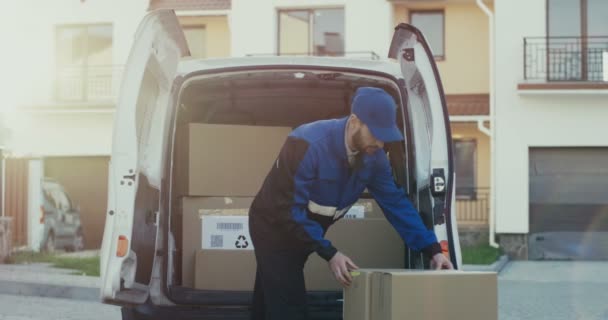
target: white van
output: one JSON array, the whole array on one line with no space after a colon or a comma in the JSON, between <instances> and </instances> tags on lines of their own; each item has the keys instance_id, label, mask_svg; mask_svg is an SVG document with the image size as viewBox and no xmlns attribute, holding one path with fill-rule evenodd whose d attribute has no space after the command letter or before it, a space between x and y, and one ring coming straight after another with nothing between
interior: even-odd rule
<instances>
[{"instance_id":1,"label":"white van","mask_svg":"<svg viewBox=\"0 0 608 320\"><path fill-rule=\"evenodd\" d=\"M397 25L390 49L389 60L352 60L339 57L262 57L198 60L187 59L189 51L177 18L172 10L157 10L149 13L140 24L125 70L115 118L112 155L110 165L107 215L101 252L101 298L103 302L123 306L123 319L163 317L213 319L247 319L251 291L202 290L183 285L180 251L189 234L183 234L179 203L182 196L177 170L188 165L175 153L184 143L179 137L179 128L192 123L291 127L317 120L347 116L350 111L350 99L358 86L382 87L396 99L401 116L397 118L406 140L386 145L396 182L401 185L429 228L434 229L445 253L457 269L462 267L455 212L455 183L450 126L443 89L431 51L419 30L408 24ZM312 319L340 319L342 314L342 291L311 291L309 302ZM421 254L404 248L403 268L429 268ZM219 273L202 276L219 279L227 275ZM214 181L223 184L239 184L239 181ZM201 151L207 150L205 145L199 145Z\"/></svg>"}]
</instances>

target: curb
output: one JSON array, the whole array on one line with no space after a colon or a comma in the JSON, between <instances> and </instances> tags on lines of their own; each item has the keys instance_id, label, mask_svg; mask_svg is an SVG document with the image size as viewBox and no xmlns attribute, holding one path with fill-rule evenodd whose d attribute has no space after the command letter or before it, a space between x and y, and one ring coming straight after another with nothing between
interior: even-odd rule
<instances>
[{"instance_id":1,"label":"curb","mask_svg":"<svg viewBox=\"0 0 608 320\"><path fill-rule=\"evenodd\" d=\"M0 293L3 294L27 296L32 296L52 298L58 298L89 301L100 301L99 293L99 289L91 287L83 287L64 285L44 284L40 283L0 280Z\"/></svg>"},{"instance_id":2,"label":"curb","mask_svg":"<svg viewBox=\"0 0 608 320\"><path fill-rule=\"evenodd\" d=\"M508 255L502 255L496 262L492 264L492 265L497 273L499 273L502 271L509 261L509 259Z\"/></svg>"},{"instance_id":3,"label":"curb","mask_svg":"<svg viewBox=\"0 0 608 320\"><path fill-rule=\"evenodd\" d=\"M490 265L463 265L463 270L466 271L475 271L494 272L499 273L502 271L509 261L508 255L502 255L499 259Z\"/></svg>"}]
</instances>

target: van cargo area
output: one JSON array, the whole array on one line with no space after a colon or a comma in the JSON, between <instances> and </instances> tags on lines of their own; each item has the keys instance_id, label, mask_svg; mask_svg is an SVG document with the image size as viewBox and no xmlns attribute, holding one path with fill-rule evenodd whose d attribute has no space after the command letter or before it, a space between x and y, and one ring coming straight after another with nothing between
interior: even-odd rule
<instances>
[{"instance_id":1,"label":"van cargo area","mask_svg":"<svg viewBox=\"0 0 608 320\"><path fill-rule=\"evenodd\" d=\"M171 201L170 232L176 246L169 251L168 289L174 303L189 305L220 305L246 309L250 303L256 267L252 244L249 238L247 217L250 205L290 131L299 125L318 120L349 116L351 98L357 87L364 86L382 87L393 96L402 110L396 80L369 74L342 72L319 72L303 69L266 70L243 71L219 75L198 75L186 80L179 97L173 141L171 180ZM407 250L402 240L385 218L376 202L366 194L350 209L347 217L330 228L326 236L362 268L403 268ZM332 319L340 318L342 313L342 288L330 272L325 261L313 253L304 267L311 314ZM389 143L385 148L393 165L397 183L406 184L405 143ZM402 128L404 120L401 116L397 118Z\"/></svg>"}]
</instances>

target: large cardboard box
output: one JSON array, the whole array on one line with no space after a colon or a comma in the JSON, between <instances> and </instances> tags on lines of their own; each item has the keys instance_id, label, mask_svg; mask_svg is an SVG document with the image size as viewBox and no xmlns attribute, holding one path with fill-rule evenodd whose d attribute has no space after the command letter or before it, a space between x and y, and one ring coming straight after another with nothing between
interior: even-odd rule
<instances>
[{"instance_id":1,"label":"large cardboard box","mask_svg":"<svg viewBox=\"0 0 608 320\"><path fill-rule=\"evenodd\" d=\"M354 285L344 291L344 319L353 320L387 320L420 319L436 320L451 319L487 320L497 319L498 315L497 306L497 275L493 272L466 272L450 270L433 271L427 270L361 270L359 275L355 276Z\"/></svg>"},{"instance_id":2,"label":"large cardboard box","mask_svg":"<svg viewBox=\"0 0 608 320\"><path fill-rule=\"evenodd\" d=\"M361 268L404 268L405 250L403 241L389 222L385 219L365 218L367 219L344 219L339 221L330 228L326 236L337 249L352 259L355 264ZM327 262L314 253L310 256L305 269L307 290L332 291L341 291L342 287L335 279L328 267Z\"/></svg>"},{"instance_id":3,"label":"large cardboard box","mask_svg":"<svg viewBox=\"0 0 608 320\"><path fill-rule=\"evenodd\" d=\"M404 246L402 241L389 223L383 219L345 219L332 226L327 235L336 247L354 260L360 267L373 268L399 268L403 266L404 258ZM254 252L249 248L247 249L226 249L222 250L208 249L198 250L196 254L195 283L195 288L210 290L248 291L253 289L256 267ZM307 262L304 270L307 290L312 291L339 291L343 288L334 278L328 267L327 262L313 252Z\"/></svg>"},{"instance_id":4,"label":"large cardboard box","mask_svg":"<svg viewBox=\"0 0 608 320\"><path fill-rule=\"evenodd\" d=\"M254 197L183 197L181 203L182 223L182 285L188 287L194 287L195 259L197 251L203 248L202 243L205 239L202 231L203 227L202 216L247 216ZM341 238L339 229L344 228L343 222L352 219L362 219L382 217L382 212L373 199L361 199L346 213L349 217L337 223L329 230L328 238L336 237L334 245L348 254L352 253L350 242L350 236ZM330 274L322 277L309 280L311 286L338 290ZM310 256L307 268L314 270L319 273L327 268L324 260L314 254ZM403 261L403 253L399 253L391 261L382 260L376 265L363 261L371 267L401 267L402 263L395 266L395 262ZM214 254L219 256L219 261L230 255L240 255L233 253L222 254L218 253L210 253L209 257ZM389 239L401 243L395 232L391 230ZM372 243L376 237L372 237L369 243L371 247L381 246L383 241ZM251 257L242 256L244 263L251 261ZM382 229L386 228L386 223L381 223L382 227L376 227ZM212 241L207 236L206 241ZM364 255L361 259L366 259ZM370 230L374 228L370 226Z\"/></svg>"},{"instance_id":5,"label":"large cardboard box","mask_svg":"<svg viewBox=\"0 0 608 320\"><path fill-rule=\"evenodd\" d=\"M375 269L360 269L351 273L351 275L353 280L350 287L344 289L343 299L344 297L343 319L348 320L371 320L370 315L371 317L371 279Z\"/></svg>"},{"instance_id":6,"label":"large cardboard box","mask_svg":"<svg viewBox=\"0 0 608 320\"><path fill-rule=\"evenodd\" d=\"M343 294L344 300L343 319L354 320L375 320L372 316L372 300L380 295L380 289L378 285L379 281L376 279L384 272L402 271L406 270L402 268L394 269L367 269L363 268L350 272L353 280L351 287L344 288Z\"/></svg>"},{"instance_id":7,"label":"large cardboard box","mask_svg":"<svg viewBox=\"0 0 608 320\"><path fill-rule=\"evenodd\" d=\"M241 196L245 197L254 196L259 190L288 135L293 130L289 127L275 127L190 123L179 128L175 170L176 172L178 194L193 196Z\"/></svg>"}]
</instances>

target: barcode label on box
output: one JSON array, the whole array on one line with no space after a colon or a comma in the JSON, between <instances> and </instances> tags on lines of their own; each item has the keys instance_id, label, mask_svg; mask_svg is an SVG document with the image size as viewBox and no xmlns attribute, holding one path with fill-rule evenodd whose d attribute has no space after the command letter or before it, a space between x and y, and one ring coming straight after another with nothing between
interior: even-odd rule
<instances>
[{"instance_id":1,"label":"barcode label on box","mask_svg":"<svg viewBox=\"0 0 608 320\"><path fill-rule=\"evenodd\" d=\"M217 226L217 230L232 231L239 231L243 229L243 225L244 224L240 223L219 222L218 222L216 228Z\"/></svg>"},{"instance_id":2,"label":"barcode label on box","mask_svg":"<svg viewBox=\"0 0 608 320\"><path fill-rule=\"evenodd\" d=\"M253 244L250 239L248 219L248 216L233 216L211 215L209 216L201 216L202 230L202 237L201 245L202 249L227 250L253 250Z\"/></svg>"},{"instance_id":3,"label":"barcode label on box","mask_svg":"<svg viewBox=\"0 0 608 320\"><path fill-rule=\"evenodd\" d=\"M211 240L210 238L211 245L210 243L211 248L222 248L223 246L223 235L211 235Z\"/></svg>"},{"instance_id":4,"label":"barcode label on box","mask_svg":"<svg viewBox=\"0 0 608 320\"><path fill-rule=\"evenodd\" d=\"M345 219L364 219L365 217L365 207L361 205L353 205L349 210L344 216Z\"/></svg>"}]
</instances>

